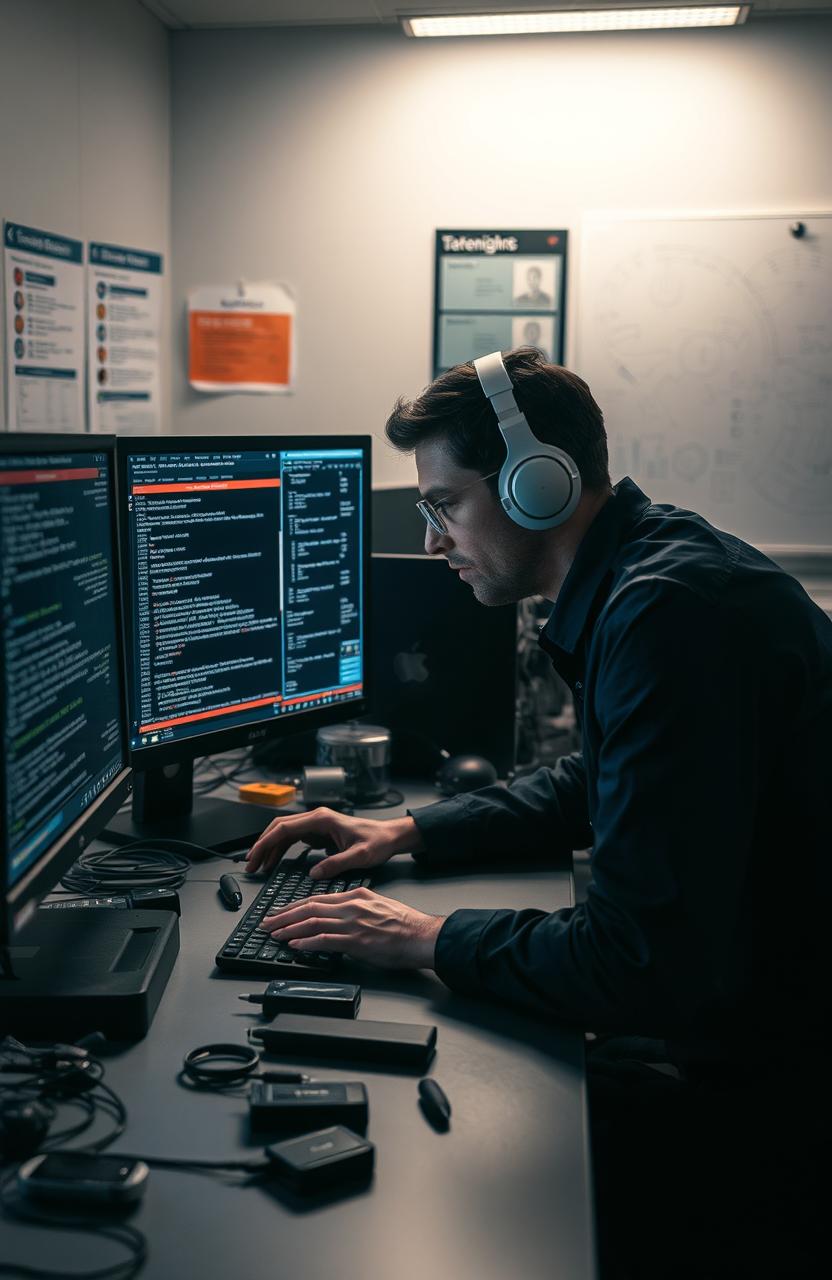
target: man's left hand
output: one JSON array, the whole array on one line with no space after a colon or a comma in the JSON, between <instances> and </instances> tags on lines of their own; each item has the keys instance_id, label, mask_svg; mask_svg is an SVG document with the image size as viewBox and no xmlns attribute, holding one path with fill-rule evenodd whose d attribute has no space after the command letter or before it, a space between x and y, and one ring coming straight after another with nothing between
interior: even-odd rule
<instances>
[{"instance_id":1,"label":"man's left hand","mask_svg":"<svg viewBox=\"0 0 832 1280\"><path fill-rule=\"evenodd\" d=\"M433 968L436 941L445 918L427 915L363 887L340 893L314 895L275 911L263 920L262 927L294 951L334 951L387 968Z\"/></svg>"}]
</instances>

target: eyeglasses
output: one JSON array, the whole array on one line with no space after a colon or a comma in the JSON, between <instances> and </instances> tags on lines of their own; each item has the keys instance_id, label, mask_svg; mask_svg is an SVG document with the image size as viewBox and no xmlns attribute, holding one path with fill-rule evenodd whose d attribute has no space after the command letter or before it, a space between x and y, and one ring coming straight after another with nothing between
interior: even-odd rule
<instances>
[{"instance_id":1,"label":"eyeglasses","mask_svg":"<svg viewBox=\"0 0 832 1280\"><path fill-rule=\"evenodd\" d=\"M441 512L441 508L448 502L453 500L461 493L481 482L497 476L501 468L480 477L459 489L434 502L424 499L420 500L416 505L417 509L431 528L437 533L442 534L448 533L447 526Z\"/></svg>"}]
</instances>

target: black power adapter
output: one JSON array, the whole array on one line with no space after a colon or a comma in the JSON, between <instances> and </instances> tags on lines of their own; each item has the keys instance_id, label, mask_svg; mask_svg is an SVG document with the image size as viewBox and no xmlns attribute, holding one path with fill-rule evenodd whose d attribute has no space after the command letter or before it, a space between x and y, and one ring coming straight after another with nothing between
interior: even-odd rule
<instances>
[{"instance_id":1,"label":"black power adapter","mask_svg":"<svg viewBox=\"0 0 832 1280\"><path fill-rule=\"evenodd\" d=\"M360 1133L366 1132L368 1117L368 1101L365 1085L359 1082L312 1082L296 1084L275 1084L254 1079L251 1085L249 1097L251 1127L256 1130L279 1129L293 1133L306 1132L323 1126L343 1124Z\"/></svg>"}]
</instances>

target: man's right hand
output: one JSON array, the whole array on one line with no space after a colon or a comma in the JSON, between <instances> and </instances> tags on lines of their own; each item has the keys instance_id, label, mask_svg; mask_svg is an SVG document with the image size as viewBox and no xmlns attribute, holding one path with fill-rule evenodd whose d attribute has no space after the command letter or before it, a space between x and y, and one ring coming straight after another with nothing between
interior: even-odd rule
<instances>
[{"instance_id":1,"label":"man's right hand","mask_svg":"<svg viewBox=\"0 0 832 1280\"><path fill-rule=\"evenodd\" d=\"M326 845L337 850L311 868L308 874L315 879L331 879L348 872L381 865L396 853L418 851L424 845L413 818L378 820L349 817L328 808L318 808L306 813L277 817L265 830L249 851L246 862L246 870L251 873L271 870L290 847L301 840L315 847Z\"/></svg>"}]
</instances>

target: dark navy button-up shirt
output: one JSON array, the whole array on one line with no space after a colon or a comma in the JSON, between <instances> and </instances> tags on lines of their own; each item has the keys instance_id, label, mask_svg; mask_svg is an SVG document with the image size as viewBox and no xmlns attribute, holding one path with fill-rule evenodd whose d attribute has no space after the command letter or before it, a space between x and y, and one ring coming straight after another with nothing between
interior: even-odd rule
<instances>
[{"instance_id":1,"label":"dark navy button-up shirt","mask_svg":"<svg viewBox=\"0 0 832 1280\"><path fill-rule=\"evenodd\" d=\"M451 989L487 995L589 1028L650 1035L674 1042L680 1058L793 1053L796 1045L820 1044L829 1029L830 913L832 909L832 623L794 579L759 552L690 511L652 502L626 478L597 515L581 544L539 643L572 689L582 730L582 750L505 788L494 786L413 812L426 847L416 858L425 864L533 854L546 864L561 866L572 850L592 846L592 880L585 903L549 914L540 910L457 910L445 921L436 946L436 972Z\"/></svg>"}]
</instances>

